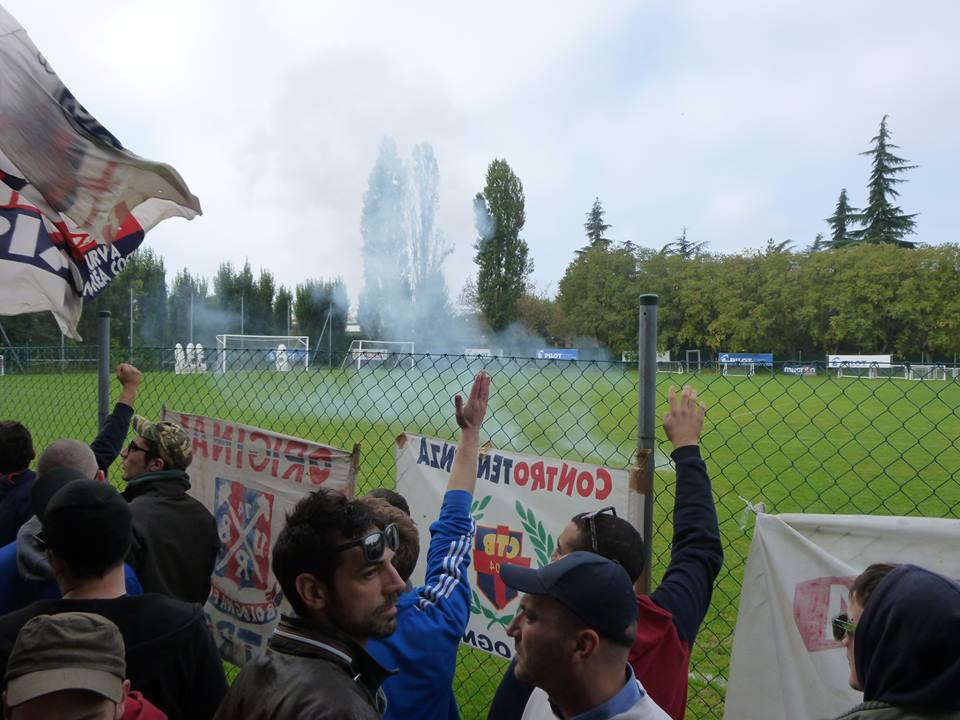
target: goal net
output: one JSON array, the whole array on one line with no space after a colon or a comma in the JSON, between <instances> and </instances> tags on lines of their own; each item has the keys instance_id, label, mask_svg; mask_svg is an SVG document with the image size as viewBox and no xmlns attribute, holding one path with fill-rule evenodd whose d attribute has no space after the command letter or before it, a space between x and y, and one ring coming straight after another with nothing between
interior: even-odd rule
<instances>
[{"instance_id":1,"label":"goal net","mask_svg":"<svg viewBox=\"0 0 960 720\"><path fill-rule=\"evenodd\" d=\"M241 370L273 370L284 371L297 368L305 369L309 367L309 336L228 335L216 335L217 349L217 368L220 373Z\"/></svg>"},{"instance_id":2,"label":"goal net","mask_svg":"<svg viewBox=\"0 0 960 720\"><path fill-rule=\"evenodd\" d=\"M909 379L909 367L903 364L881 363L871 363L866 365L853 364L849 365L845 364L840 365L837 369L837 377L854 377L864 379Z\"/></svg>"},{"instance_id":3,"label":"goal net","mask_svg":"<svg viewBox=\"0 0 960 720\"><path fill-rule=\"evenodd\" d=\"M943 364L911 364L906 367L906 379L915 380L931 380L946 381L948 378L948 370Z\"/></svg>"},{"instance_id":4,"label":"goal net","mask_svg":"<svg viewBox=\"0 0 960 720\"><path fill-rule=\"evenodd\" d=\"M398 368L411 369L414 365L414 342L395 341L353 340L341 365L341 370L351 366L358 370L367 365L384 368Z\"/></svg>"},{"instance_id":5,"label":"goal net","mask_svg":"<svg viewBox=\"0 0 960 720\"><path fill-rule=\"evenodd\" d=\"M755 373L755 363L723 363L721 366L721 374L724 376L753 376Z\"/></svg>"}]
</instances>

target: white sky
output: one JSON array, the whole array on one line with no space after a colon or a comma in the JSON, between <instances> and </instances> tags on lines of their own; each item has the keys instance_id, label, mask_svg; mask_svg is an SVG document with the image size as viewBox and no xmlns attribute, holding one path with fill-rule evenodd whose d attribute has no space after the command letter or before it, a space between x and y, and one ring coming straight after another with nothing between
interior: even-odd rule
<instances>
[{"instance_id":1,"label":"white sky","mask_svg":"<svg viewBox=\"0 0 960 720\"><path fill-rule=\"evenodd\" d=\"M902 155L922 166L910 174L899 201L906 212L919 212L917 241L956 242L957 179L960 53L956 39L960 4L949 2L851 2L756 0L749 2L487 2L480 4L428 2L241 2L222 0L86 0L2 0L81 103L134 153L175 165L203 205L204 215L191 222L172 219L150 232L146 241L166 258L169 280L182 266L211 278L222 260L268 268L288 287L308 277L343 276L354 301L360 290L361 264L359 220L363 194L381 136L394 136L404 156L422 139L434 144L441 172L440 226L457 246L445 269L453 299L474 268L472 196L482 187L487 164L504 156L524 183L527 205L526 238L536 265L534 282L551 293L583 239L582 223L595 195L602 198L613 238L659 248L687 226L690 239L724 252L762 246L769 237L806 246L821 232L843 186L857 206L864 202L869 161L861 157L885 112Z\"/></svg>"}]
</instances>

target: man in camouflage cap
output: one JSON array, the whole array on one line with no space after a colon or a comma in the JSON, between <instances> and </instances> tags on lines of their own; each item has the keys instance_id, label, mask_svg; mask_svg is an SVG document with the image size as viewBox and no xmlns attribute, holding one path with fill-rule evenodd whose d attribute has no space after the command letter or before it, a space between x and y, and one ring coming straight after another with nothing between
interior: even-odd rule
<instances>
[{"instance_id":1,"label":"man in camouflage cap","mask_svg":"<svg viewBox=\"0 0 960 720\"><path fill-rule=\"evenodd\" d=\"M128 562L135 570L145 592L158 592L188 602L205 603L210 590L210 580L220 543L215 520L208 510L198 501L189 495L190 481L186 471L192 460L192 442L182 426L167 421L154 423L141 416L134 416L133 423L136 435L123 452L123 477L128 485L122 495L129 502L133 516L133 539Z\"/></svg>"}]
</instances>

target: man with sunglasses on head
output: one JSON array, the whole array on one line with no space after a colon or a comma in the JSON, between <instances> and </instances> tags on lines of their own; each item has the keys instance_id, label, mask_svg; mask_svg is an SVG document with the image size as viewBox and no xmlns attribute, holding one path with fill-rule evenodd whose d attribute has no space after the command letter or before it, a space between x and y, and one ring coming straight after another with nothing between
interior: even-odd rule
<instances>
[{"instance_id":1,"label":"man with sunglasses on head","mask_svg":"<svg viewBox=\"0 0 960 720\"><path fill-rule=\"evenodd\" d=\"M864 701L840 716L836 720L957 720L960 715L960 584L954 580L914 565L873 564L856 578L849 592L847 612L833 619L833 635L845 648L850 672L848 682L854 690L862 691Z\"/></svg>"},{"instance_id":2,"label":"man with sunglasses on head","mask_svg":"<svg viewBox=\"0 0 960 720\"><path fill-rule=\"evenodd\" d=\"M190 479L186 471L192 460L192 442L181 425L166 421L154 423L141 416L134 416L133 423L136 436L123 452L123 478L127 484L122 496L128 501L133 517L133 540L127 561L134 569L145 592L156 592L187 602L203 604L209 595L211 578L220 543L215 519L202 503L189 495Z\"/></svg>"},{"instance_id":3,"label":"man with sunglasses on head","mask_svg":"<svg viewBox=\"0 0 960 720\"><path fill-rule=\"evenodd\" d=\"M400 544L396 525L381 526L371 507L330 490L320 489L302 498L289 515L272 551L272 569L297 617L284 616L270 638L267 652L245 664L215 716L220 720L294 720L309 719L379 720L387 702L380 685L390 673L363 649L369 639L389 636L397 626L397 600L406 587L391 561Z\"/></svg>"},{"instance_id":4,"label":"man with sunglasses on head","mask_svg":"<svg viewBox=\"0 0 960 720\"><path fill-rule=\"evenodd\" d=\"M682 720L686 707L690 653L696 636L710 603L714 581L722 565L723 553L715 505L705 463L701 457L698 444L704 421L705 407L691 387L685 385L679 398L671 385L668 395L669 408L663 419L664 430L674 449L671 456L676 468L676 481L671 558L660 585L649 595L642 594L642 575L644 568L643 542L637 530L611 508L575 516L557 538L554 560L576 551L594 552L618 563L626 570L636 590L637 622L635 641L629 653L629 662L636 677L659 707L675 720ZM516 660L508 668L497 691L488 715L488 720L520 720L534 686L516 678Z\"/></svg>"}]
</instances>

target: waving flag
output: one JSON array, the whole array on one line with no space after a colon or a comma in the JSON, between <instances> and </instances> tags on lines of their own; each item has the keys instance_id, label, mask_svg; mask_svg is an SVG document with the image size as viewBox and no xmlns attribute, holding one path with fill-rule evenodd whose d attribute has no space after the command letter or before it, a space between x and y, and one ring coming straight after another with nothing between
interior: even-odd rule
<instances>
[{"instance_id":1,"label":"waving flag","mask_svg":"<svg viewBox=\"0 0 960 720\"><path fill-rule=\"evenodd\" d=\"M145 232L166 218L177 216L191 219L201 212L200 205L176 170L168 165L143 159L130 152L83 108L56 75L16 20L0 5L0 237L0 316L50 309L64 333L75 338L83 300L95 296L125 264L125 259L142 241Z\"/></svg>"}]
</instances>

